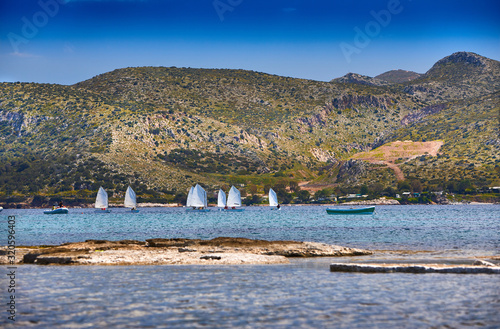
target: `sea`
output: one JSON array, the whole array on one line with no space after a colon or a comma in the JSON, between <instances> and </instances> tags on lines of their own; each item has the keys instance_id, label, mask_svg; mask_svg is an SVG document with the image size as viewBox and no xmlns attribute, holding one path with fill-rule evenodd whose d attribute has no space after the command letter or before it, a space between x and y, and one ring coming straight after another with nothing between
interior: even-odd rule
<instances>
[{"instance_id":1,"label":"sea","mask_svg":"<svg viewBox=\"0 0 500 329\"><path fill-rule=\"evenodd\" d=\"M186 212L184 208L141 208L137 215L116 207L108 214L98 214L92 209L71 209L68 215L44 215L42 209L5 209L0 214L0 245L7 245L13 238L17 246L50 245L94 239L119 240L129 239L142 240L153 238L186 238L209 239L219 237L241 237L254 239L312 241L376 251L372 256L324 258L292 258L290 264L272 265L206 265L90 266L55 266L19 265L15 267L14 293L10 292L12 284L12 266L1 266L0 295L0 327L14 328L500 328L500 275L482 274L335 273L328 270L331 262L425 262L431 261L458 263L475 259L494 259L500 256L500 205L413 205L409 206L378 206L374 215L327 215L325 206L285 206L279 211L271 211L266 207L248 207L242 212L220 212L215 209L207 213ZM8 226L15 219L15 234L9 237ZM14 294L15 302L13 319L11 299Z\"/></svg>"}]
</instances>

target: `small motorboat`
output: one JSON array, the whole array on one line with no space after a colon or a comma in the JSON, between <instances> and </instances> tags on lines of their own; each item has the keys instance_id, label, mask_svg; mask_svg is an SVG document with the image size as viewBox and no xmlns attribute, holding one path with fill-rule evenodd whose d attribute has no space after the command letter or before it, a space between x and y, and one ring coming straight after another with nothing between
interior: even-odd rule
<instances>
[{"instance_id":1,"label":"small motorboat","mask_svg":"<svg viewBox=\"0 0 500 329\"><path fill-rule=\"evenodd\" d=\"M60 208L55 208L50 210L46 210L45 209L44 214L68 214L69 212L68 208L64 207L58 207Z\"/></svg>"},{"instance_id":2,"label":"small motorboat","mask_svg":"<svg viewBox=\"0 0 500 329\"><path fill-rule=\"evenodd\" d=\"M369 206L371 207L355 208L327 208L326 210L327 214L373 214L375 209L375 206Z\"/></svg>"}]
</instances>

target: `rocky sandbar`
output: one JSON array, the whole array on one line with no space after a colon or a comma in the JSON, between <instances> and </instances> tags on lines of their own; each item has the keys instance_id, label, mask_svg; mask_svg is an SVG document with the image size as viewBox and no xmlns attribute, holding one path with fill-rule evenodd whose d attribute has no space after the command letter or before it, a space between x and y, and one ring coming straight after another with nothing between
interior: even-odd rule
<instances>
[{"instance_id":1,"label":"rocky sandbar","mask_svg":"<svg viewBox=\"0 0 500 329\"><path fill-rule=\"evenodd\" d=\"M281 264L288 263L288 257L321 257L369 255L371 251L312 242L279 241L254 240L242 238L230 238L223 237L210 240L188 239L150 239L145 241L127 240L118 241L98 240L86 240L85 242L67 243L57 246L16 247L16 264L61 264L84 265L138 265L187 264ZM0 251L0 264L9 264L7 249L3 247Z\"/></svg>"}]
</instances>

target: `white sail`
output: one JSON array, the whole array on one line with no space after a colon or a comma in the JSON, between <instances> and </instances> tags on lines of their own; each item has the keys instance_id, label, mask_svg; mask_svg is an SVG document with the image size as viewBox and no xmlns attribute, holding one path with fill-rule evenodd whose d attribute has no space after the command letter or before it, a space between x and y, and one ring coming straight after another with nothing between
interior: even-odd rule
<instances>
[{"instance_id":1,"label":"white sail","mask_svg":"<svg viewBox=\"0 0 500 329\"><path fill-rule=\"evenodd\" d=\"M192 207L192 199L194 191L194 187L191 187L189 192L188 193L186 204L187 207Z\"/></svg>"},{"instance_id":2,"label":"white sail","mask_svg":"<svg viewBox=\"0 0 500 329\"><path fill-rule=\"evenodd\" d=\"M95 204L95 208L99 208L100 209L104 208L108 208L108 195L106 191L101 187L100 187L98 191Z\"/></svg>"},{"instance_id":3,"label":"white sail","mask_svg":"<svg viewBox=\"0 0 500 329\"><path fill-rule=\"evenodd\" d=\"M226 205L226 195L225 193L221 188L218 193L218 207L224 208Z\"/></svg>"},{"instance_id":4,"label":"white sail","mask_svg":"<svg viewBox=\"0 0 500 329\"><path fill-rule=\"evenodd\" d=\"M202 190L203 194L204 208L207 208L208 206L208 200L206 191L202 188L201 187L201 186L198 187Z\"/></svg>"},{"instance_id":5,"label":"white sail","mask_svg":"<svg viewBox=\"0 0 500 329\"><path fill-rule=\"evenodd\" d=\"M238 189L237 189L233 186L232 186L229 192L227 200L227 206L230 207L237 207L241 206L241 195Z\"/></svg>"},{"instance_id":6,"label":"white sail","mask_svg":"<svg viewBox=\"0 0 500 329\"><path fill-rule=\"evenodd\" d=\"M137 208L136 194L129 185L126 191L124 203L124 206L128 208Z\"/></svg>"},{"instance_id":7,"label":"white sail","mask_svg":"<svg viewBox=\"0 0 500 329\"><path fill-rule=\"evenodd\" d=\"M271 188L269 191L269 204L271 207L275 207L278 206L278 201L277 196L275 191Z\"/></svg>"},{"instance_id":8,"label":"white sail","mask_svg":"<svg viewBox=\"0 0 500 329\"><path fill-rule=\"evenodd\" d=\"M207 196L205 191L201 186L197 184L190 192L188 196L188 200L187 205L189 207L207 207Z\"/></svg>"}]
</instances>

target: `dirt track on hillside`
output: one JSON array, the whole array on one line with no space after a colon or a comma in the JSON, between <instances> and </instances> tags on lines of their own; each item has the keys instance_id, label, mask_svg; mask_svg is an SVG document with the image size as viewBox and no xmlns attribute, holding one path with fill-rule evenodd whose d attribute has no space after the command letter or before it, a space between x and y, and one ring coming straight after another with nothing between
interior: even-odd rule
<instances>
[{"instance_id":1,"label":"dirt track on hillside","mask_svg":"<svg viewBox=\"0 0 500 329\"><path fill-rule=\"evenodd\" d=\"M393 170L398 181L404 180L404 175L395 160L401 160L405 162L423 155L437 156L440 148L443 144L443 141L418 142L406 141L396 141L394 142L388 143L368 152L363 152L353 155L351 159L361 160L378 164L384 164Z\"/></svg>"}]
</instances>

